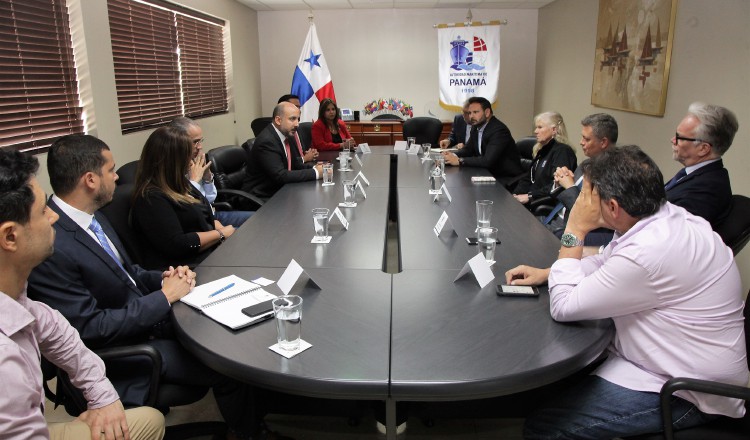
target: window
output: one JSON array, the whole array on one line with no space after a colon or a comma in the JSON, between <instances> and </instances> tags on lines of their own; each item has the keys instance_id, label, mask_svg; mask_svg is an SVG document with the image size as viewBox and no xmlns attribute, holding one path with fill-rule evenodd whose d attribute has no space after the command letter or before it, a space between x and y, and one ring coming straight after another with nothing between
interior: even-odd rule
<instances>
[{"instance_id":1,"label":"window","mask_svg":"<svg viewBox=\"0 0 750 440\"><path fill-rule=\"evenodd\" d=\"M65 0L3 0L0 4L0 95L0 148L10 148L33 152L43 152L57 138L66 134L83 133L82 108L80 104L67 9Z\"/></svg>"},{"instance_id":2,"label":"window","mask_svg":"<svg viewBox=\"0 0 750 440\"><path fill-rule=\"evenodd\" d=\"M228 112L228 105L224 53L224 21L162 0L108 0L108 6L117 93L122 133L146 129L165 124L177 116L200 117Z\"/></svg>"}]
</instances>

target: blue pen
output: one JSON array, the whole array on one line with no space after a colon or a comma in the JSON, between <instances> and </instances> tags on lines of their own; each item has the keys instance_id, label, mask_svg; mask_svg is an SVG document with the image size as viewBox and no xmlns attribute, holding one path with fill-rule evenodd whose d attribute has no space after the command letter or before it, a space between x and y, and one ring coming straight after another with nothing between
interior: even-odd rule
<instances>
[{"instance_id":1,"label":"blue pen","mask_svg":"<svg viewBox=\"0 0 750 440\"><path fill-rule=\"evenodd\" d=\"M231 283L226 286L209 295L209 298L213 297L231 288L235 285L235 283Z\"/></svg>"}]
</instances>

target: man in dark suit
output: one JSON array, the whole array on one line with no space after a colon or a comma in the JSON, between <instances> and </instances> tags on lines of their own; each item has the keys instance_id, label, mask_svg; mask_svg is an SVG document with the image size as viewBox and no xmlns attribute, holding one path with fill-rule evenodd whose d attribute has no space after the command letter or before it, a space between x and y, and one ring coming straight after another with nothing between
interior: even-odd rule
<instances>
[{"instance_id":1,"label":"man in dark suit","mask_svg":"<svg viewBox=\"0 0 750 440\"><path fill-rule=\"evenodd\" d=\"M456 166L479 167L486 168L502 183L506 183L523 173L520 163L520 156L515 146L515 142L507 126L492 115L491 103L486 99L481 97L472 97L467 101L470 121L472 128L470 137L465 147L455 153L443 152L446 164Z\"/></svg>"},{"instance_id":2,"label":"man in dark suit","mask_svg":"<svg viewBox=\"0 0 750 440\"><path fill-rule=\"evenodd\" d=\"M147 342L159 351L163 359L162 382L213 387L219 409L232 431L242 438L256 430L259 420L253 410L251 389L219 374L204 365L184 349L174 336L169 315L171 305L189 292L195 284L195 274L184 266L164 272L147 271L132 263L117 235L105 217L96 211L112 199L117 178L113 156L106 144L93 136L83 135L69 135L58 139L50 148L47 160L50 181L55 193L47 205L60 216L54 226L56 233L54 254L33 270L29 278L28 289L30 298L43 302L60 311L78 331L85 344L91 348ZM147 395L150 364L138 359L107 365L107 373L126 406L143 404Z\"/></svg>"},{"instance_id":3,"label":"man in dark suit","mask_svg":"<svg viewBox=\"0 0 750 440\"><path fill-rule=\"evenodd\" d=\"M285 184L320 179L322 175L322 165L318 164L311 168L305 167L301 160L295 138L296 131L299 124L300 109L288 102L282 102L275 107L273 113L273 121L258 136L250 153L243 186L243 190L263 199L268 199L274 194Z\"/></svg>"},{"instance_id":4,"label":"man in dark suit","mask_svg":"<svg viewBox=\"0 0 750 440\"><path fill-rule=\"evenodd\" d=\"M449 148L453 147L460 149L464 147L466 142L468 142L470 135L470 114L468 108L468 101L463 104L462 115L455 115L451 132L447 138L440 141L440 148Z\"/></svg>"},{"instance_id":5,"label":"man in dark suit","mask_svg":"<svg viewBox=\"0 0 750 440\"><path fill-rule=\"evenodd\" d=\"M721 158L731 145L738 128L737 118L732 112L724 107L697 102L689 106L688 113L678 126L672 141L673 158L684 166L665 186L668 201L684 208L690 212L709 221L714 229L726 218L731 204L732 192L728 173Z\"/></svg>"},{"instance_id":6,"label":"man in dark suit","mask_svg":"<svg viewBox=\"0 0 750 440\"><path fill-rule=\"evenodd\" d=\"M309 127L304 133L299 129L295 134L295 140L299 148L298 150L306 167L312 167L319 154L317 149L311 148L312 143L311 132L311 123L308 123ZM277 103L288 102L294 104L298 109L301 107L299 97L293 94L285 94L280 97Z\"/></svg>"}]
</instances>

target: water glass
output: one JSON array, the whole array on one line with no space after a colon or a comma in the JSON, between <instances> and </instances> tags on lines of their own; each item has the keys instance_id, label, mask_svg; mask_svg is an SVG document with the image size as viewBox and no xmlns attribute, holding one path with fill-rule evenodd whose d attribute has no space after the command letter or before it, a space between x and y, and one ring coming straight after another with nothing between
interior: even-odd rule
<instances>
[{"instance_id":1,"label":"water glass","mask_svg":"<svg viewBox=\"0 0 750 440\"><path fill-rule=\"evenodd\" d=\"M480 250L483 254L486 261L490 262L494 261L494 256L496 247L497 233L497 228L493 227L483 227L478 229L478 243Z\"/></svg>"},{"instance_id":2,"label":"water glass","mask_svg":"<svg viewBox=\"0 0 750 440\"><path fill-rule=\"evenodd\" d=\"M289 351L299 350L301 337L301 329L302 297L295 295L285 295L277 298L272 301L275 317L277 329L277 340L279 348Z\"/></svg>"},{"instance_id":3,"label":"water glass","mask_svg":"<svg viewBox=\"0 0 750 440\"><path fill-rule=\"evenodd\" d=\"M443 176L445 175L445 159L443 155L439 153L436 153L431 156L433 163L433 168L438 168L440 171L440 175Z\"/></svg>"},{"instance_id":4,"label":"water glass","mask_svg":"<svg viewBox=\"0 0 750 440\"><path fill-rule=\"evenodd\" d=\"M416 138L414 137L407 137L407 148L411 148L413 144L417 143L416 142Z\"/></svg>"},{"instance_id":5,"label":"water glass","mask_svg":"<svg viewBox=\"0 0 750 440\"><path fill-rule=\"evenodd\" d=\"M443 175L440 171L439 167L432 167L430 173L430 194L438 194L442 193Z\"/></svg>"},{"instance_id":6,"label":"water glass","mask_svg":"<svg viewBox=\"0 0 750 440\"><path fill-rule=\"evenodd\" d=\"M325 162L322 167L323 173L323 183L325 184L329 184L333 183L333 166L334 165L329 162Z\"/></svg>"},{"instance_id":7,"label":"water glass","mask_svg":"<svg viewBox=\"0 0 750 440\"><path fill-rule=\"evenodd\" d=\"M342 183L344 200L344 204L347 206L353 206L355 202L355 180L344 180Z\"/></svg>"},{"instance_id":8,"label":"water glass","mask_svg":"<svg viewBox=\"0 0 750 440\"><path fill-rule=\"evenodd\" d=\"M429 153L430 155L431 148L431 144L429 143L423 143L422 146L422 150L423 156L428 157Z\"/></svg>"},{"instance_id":9,"label":"water glass","mask_svg":"<svg viewBox=\"0 0 750 440\"><path fill-rule=\"evenodd\" d=\"M316 237L327 237L328 235L329 214L329 210L325 208L314 208L312 211L313 215L314 227Z\"/></svg>"},{"instance_id":10,"label":"water glass","mask_svg":"<svg viewBox=\"0 0 750 440\"><path fill-rule=\"evenodd\" d=\"M477 225L477 229L490 227L492 212L493 201L489 200L476 200Z\"/></svg>"},{"instance_id":11,"label":"water glass","mask_svg":"<svg viewBox=\"0 0 750 440\"><path fill-rule=\"evenodd\" d=\"M340 170L346 171L350 170L348 166L349 159L349 155L347 152L343 151L338 154L339 155L338 159L340 163Z\"/></svg>"}]
</instances>

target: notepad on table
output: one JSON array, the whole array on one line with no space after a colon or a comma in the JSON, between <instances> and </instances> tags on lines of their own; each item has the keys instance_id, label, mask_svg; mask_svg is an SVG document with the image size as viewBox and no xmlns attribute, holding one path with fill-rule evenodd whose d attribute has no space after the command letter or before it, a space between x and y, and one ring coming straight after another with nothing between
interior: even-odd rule
<instances>
[{"instance_id":1,"label":"notepad on table","mask_svg":"<svg viewBox=\"0 0 750 440\"><path fill-rule=\"evenodd\" d=\"M276 296L264 290L262 286L242 279L235 275L232 275L195 287L189 294L183 297L181 301L201 311L207 316L224 325L234 330L265 320L273 315L273 311L252 318L243 313L241 309L276 298Z\"/></svg>"}]
</instances>

